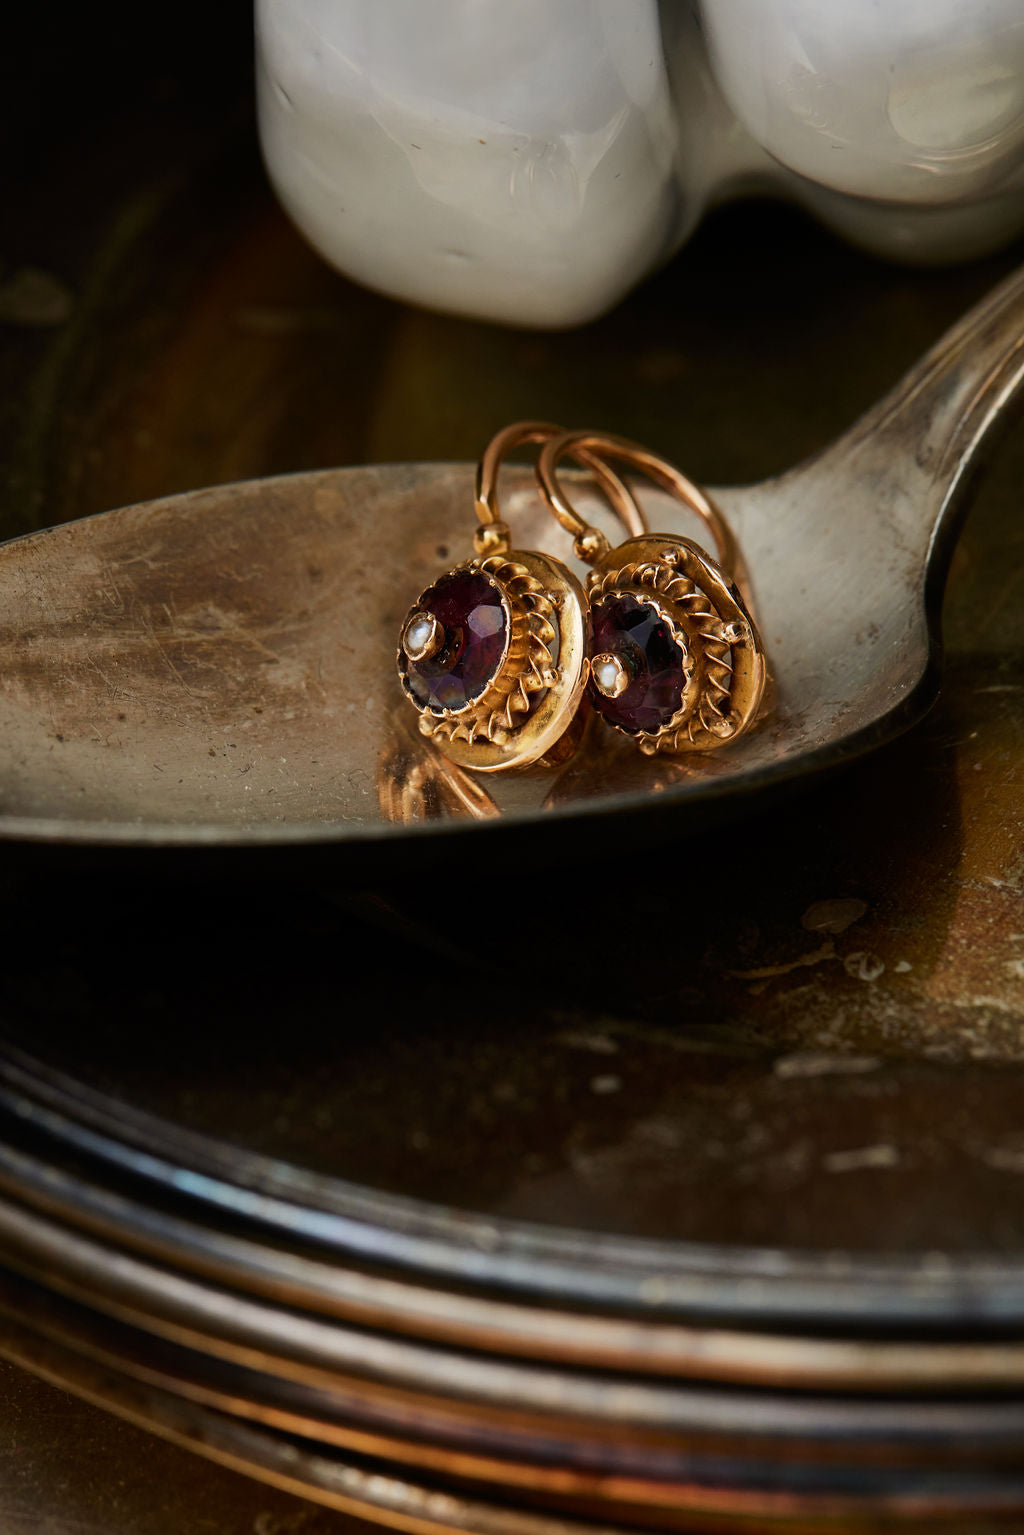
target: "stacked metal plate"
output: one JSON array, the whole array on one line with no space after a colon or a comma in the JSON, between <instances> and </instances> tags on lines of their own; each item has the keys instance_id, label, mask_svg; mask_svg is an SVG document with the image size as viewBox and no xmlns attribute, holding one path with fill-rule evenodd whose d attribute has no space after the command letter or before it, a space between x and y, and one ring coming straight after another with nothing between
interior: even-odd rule
<instances>
[{"instance_id":1,"label":"stacked metal plate","mask_svg":"<svg viewBox=\"0 0 1024 1535\"><path fill-rule=\"evenodd\" d=\"M0 1303L3 1353L90 1398L216 1458L330 1504L402 1527L528 1532L570 1521L576 1527L824 1528L947 1519L997 1517L1024 1510L1024 1350L1019 1270L1011 1261L814 1254L654 1241L468 1213L330 1178L137 1110L8 1044L0 1061Z\"/></svg>"}]
</instances>

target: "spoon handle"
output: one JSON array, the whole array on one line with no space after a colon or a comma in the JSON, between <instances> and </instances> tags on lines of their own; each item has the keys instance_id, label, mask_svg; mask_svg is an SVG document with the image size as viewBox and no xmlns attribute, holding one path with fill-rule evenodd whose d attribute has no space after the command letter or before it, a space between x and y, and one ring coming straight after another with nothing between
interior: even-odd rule
<instances>
[{"instance_id":1,"label":"spoon handle","mask_svg":"<svg viewBox=\"0 0 1024 1535\"><path fill-rule=\"evenodd\" d=\"M886 507L891 536L904 553L925 557L934 574L951 552L953 535L966 504L965 494L980 446L992 428L1006 417L1008 406L1024 381L1024 271L1023 267L998 286L956 324L887 395L824 454L815 467L848 483L852 476Z\"/></svg>"}]
</instances>

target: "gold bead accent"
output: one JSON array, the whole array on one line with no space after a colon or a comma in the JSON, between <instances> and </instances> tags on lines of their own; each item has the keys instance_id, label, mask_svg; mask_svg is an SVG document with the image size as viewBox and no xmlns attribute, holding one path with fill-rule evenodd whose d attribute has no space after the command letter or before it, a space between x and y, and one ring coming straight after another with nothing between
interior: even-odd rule
<instances>
[{"instance_id":1,"label":"gold bead accent","mask_svg":"<svg viewBox=\"0 0 1024 1535\"><path fill-rule=\"evenodd\" d=\"M606 536L599 530L595 528L588 528L575 539L574 550L577 557L587 563L592 563L600 559L609 552L611 546Z\"/></svg>"},{"instance_id":2,"label":"gold bead accent","mask_svg":"<svg viewBox=\"0 0 1024 1535\"><path fill-rule=\"evenodd\" d=\"M497 521L478 527L474 536L474 548L476 554L481 560L496 555L504 555L508 553L510 544L510 530L503 521Z\"/></svg>"}]
</instances>

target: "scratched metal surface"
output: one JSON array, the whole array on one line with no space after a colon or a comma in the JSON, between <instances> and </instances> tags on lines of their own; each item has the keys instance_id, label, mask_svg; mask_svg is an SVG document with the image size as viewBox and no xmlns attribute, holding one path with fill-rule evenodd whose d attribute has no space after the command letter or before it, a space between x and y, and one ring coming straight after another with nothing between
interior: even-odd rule
<instances>
[{"instance_id":1,"label":"scratched metal surface","mask_svg":"<svg viewBox=\"0 0 1024 1535\"><path fill-rule=\"evenodd\" d=\"M52 1065L181 1125L324 1174L512 1219L701 1243L1023 1259L1024 839L1020 774L1024 739L1024 528L1019 515L1024 433L1002 444L955 559L946 609L947 675L937 710L905 740L760 819L653 857L598 843L541 885L505 868L461 863L436 871L453 923L399 882L353 904L311 867L276 883L255 861L198 883L191 872L145 862L87 867L40 859L6 867L1 895L7 955L0 991L4 1036ZM255 162L237 10L201 62L179 39L163 66L162 84L92 112L72 154L56 129L9 193L19 210L0 276L4 536L197 485L342 462L472 458L495 427L524 414L603 423L657 445L706 482L753 480L787 467L835 436L1023 253L947 273L882 268L780 210L735 210L712 221L683 257L606 320L570 336L528 336L412 312L355 290L322 268L272 205ZM5 1371L3 1388L26 1437L12 1519L75 1521L90 1533L191 1528L334 1531L343 1516L307 1511L164 1450L147 1451L164 1487L159 1504L125 1466L139 1454L131 1432ZM490 898L504 912L520 894L537 915L492 935L476 916ZM613 953L593 939L594 914L627 931ZM56 1442L97 1449L56 1478ZM69 115L82 106L70 47L63 66Z\"/></svg>"}]
</instances>

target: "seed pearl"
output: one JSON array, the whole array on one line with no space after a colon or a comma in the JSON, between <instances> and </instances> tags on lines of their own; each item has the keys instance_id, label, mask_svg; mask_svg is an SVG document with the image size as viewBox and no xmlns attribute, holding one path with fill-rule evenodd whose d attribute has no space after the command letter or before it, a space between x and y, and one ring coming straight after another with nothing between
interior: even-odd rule
<instances>
[{"instance_id":1,"label":"seed pearl","mask_svg":"<svg viewBox=\"0 0 1024 1535\"><path fill-rule=\"evenodd\" d=\"M596 687L604 697L615 698L621 695L629 685L629 673L620 658L610 653L603 653L593 658L591 669Z\"/></svg>"},{"instance_id":2,"label":"seed pearl","mask_svg":"<svg viewBox=\"0 0 1024 1535\"><path fill-rule=\"evenodd\" d=\"M405 628L402 644L406 655L413 661L421 661L429 658L440 648L444 635L444 629L435 616L429 612L419 611L411 616Z\"/></svg>"}]
</instances>

